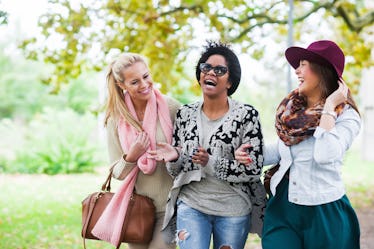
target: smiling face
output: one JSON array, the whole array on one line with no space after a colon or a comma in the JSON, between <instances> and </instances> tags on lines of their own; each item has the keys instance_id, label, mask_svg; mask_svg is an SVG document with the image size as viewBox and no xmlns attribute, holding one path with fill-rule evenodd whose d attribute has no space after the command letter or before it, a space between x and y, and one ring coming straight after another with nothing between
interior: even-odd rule
<instances>
[{"instance_id":1,"label":"smiling face","mask_svg":"<svg viewBox=\"0 0 374 249\"><path fill-rule=\"evenodd\" d=\"M226 60L224 56L216 54L217 55L211 55L205 63L211 65L212 69L206 73L200 72L200 78L199 82L203 92L204 96L211 97L228 96L227 91L231 86L231 84L229 81L229 71L219 77L214 71L213 68L218 66L228 68Z\"/></svg>"},{"instance_id":2,"label":"smiling face","mask_svg":"<svg viewBox=\"0 0 374 249\"><path fill-rule=\"evenodd\" d=\"M132 65L126 68L122 71L124 82L119 84L120 87L128 92L133 102L136 103L147 102L150 97L151 97L151 93L153 88L153 83L148 67L142 62L137 62Z\"/></svg>"},{"instance_id":3,"label":"smiling face","mask_svg":"<svg viewBox=\"0 0 374 249\"><path fill-rule=\"evenodd\" d=\"M298 85L299 93L303 95L308 98L306 99L317 101L321 99L321 93L320 82L321 82L320 78L317 73L315 73L312 69L310 65L310 62L305 60L301 60L299 66L295 71L299 81L299 87Z\"/></svg>"}]
</instances>

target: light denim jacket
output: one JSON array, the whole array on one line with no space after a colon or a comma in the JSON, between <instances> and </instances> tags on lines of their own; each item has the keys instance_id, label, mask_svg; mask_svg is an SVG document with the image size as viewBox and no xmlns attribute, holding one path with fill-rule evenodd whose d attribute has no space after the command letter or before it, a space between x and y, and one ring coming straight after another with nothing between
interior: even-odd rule
<instances>
[{"instance_id":1,"label":"light denim jacket","mask_svg":"<svg viewBox=\"0 0 374 249\"><path fill-rule=\"evenodd\" d=\"M276 188L282 179L287 170L290 169L289 175L290 177L288 196L288 200L293 203L301 205L318 205L328 203L340 199L345 193L344 184L341 177L342 164L345 153L351 145L354 139L359 133L361 126L361 120L359 114L351 107L347 105L342 114L336 120L335 126L332 130L327 131L320 127L317 127L313 135L309 138L295 145L287 146L279 139L277 143L269 146L265 146L264 153L264 165L280 163L279 169L274 175L271 180L270 187L272 194L276 195Z\"/></svg>"}]
</instances>

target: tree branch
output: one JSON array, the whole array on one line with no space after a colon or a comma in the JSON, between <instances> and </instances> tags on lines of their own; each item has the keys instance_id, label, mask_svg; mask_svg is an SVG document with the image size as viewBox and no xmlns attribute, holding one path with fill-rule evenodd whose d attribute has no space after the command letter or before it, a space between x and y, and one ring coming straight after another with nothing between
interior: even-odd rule
<instances>
[{"instance_id":1,"label":"tree branch","mask_svg":"<svg viewBox=\"0 0 374 249\"><path fill-rule=\"evenodd\" d=\"M374 11L372 11L363 16L358 16L354 19L352 19L349 15L347 10L341 5L340 5L336 7L337 11L349 28L350 30L355 31L358 33L365 27L370 25L374 23Z\"/></svg>"},{"instance_id":2,"label":"tree branch","mask_svg":"<svg viewBox=\"0 0 374 249\"><path fill-rule=\"evenodd\" d=\"M249 16L246 18L242 20L236 20L235 18L228 16L221 15L221 17L225 18L237 23L242 23L249 22L249 20L254 19L258 20L259 19L265 19L262 21L257 23L246 28L236 37L231 40L234 42L240 39L247 34L252 30L257 27L261 27L266 24L281 24L283 25L288 23L288 19L276 19L263 13L261 14L257 14ZM312 8L301 16L294 18L294 23L300 22L304 20L314 13L321 9L331 8L334 5L335 1L331 2L327 2L323 4L317 3L314 1L305 1L313 3L313 8ZM274 5L270 8L272 8L276 5Z\"/></svg>"},{"instance_id":3,"label":"tree branch","mask_svg":"<svg viewBox=\"0 0 374 249\"><path fill-rule=\"evenodd\" d=\"M165 16L176 13L177 12L182 11L182 12L186 10L191 11L193 11L197 13L203 13L203 7L199 5L193 5L191 6L181 6L165 12L160 13L159 16Z\"/></svg>"},{"instance_id":4,"label":"tree branch","mask_svg":"<svg viewBox=\"0 0 374 249\"><path fill-rule=\"evenodd\" d=\"M8 21L7 16L7 12L0 10L0 25L5 24L7 24Z\"/></svg>"}]
</instances>

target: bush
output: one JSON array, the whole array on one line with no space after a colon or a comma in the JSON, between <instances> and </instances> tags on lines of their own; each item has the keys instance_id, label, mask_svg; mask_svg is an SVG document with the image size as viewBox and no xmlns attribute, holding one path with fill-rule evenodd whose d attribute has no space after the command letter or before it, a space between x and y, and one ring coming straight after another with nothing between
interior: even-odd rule
<instances>
[{"instance_id":1,"label":"bush","mask_svg":"<svg viewBox=\"0 0 374 249\"><path fill-rule=\"evenodd\" d=\"M18 141L18 145L13 156L8 156L8 162L5 164L4 171L12 173L43 173L47 174L70 173L92 172L95 166L101 165L105 154L98 139L97 118L91 114L79 114L69 109L62 111L57 111L53 109L44 109L42 113L34 118L23 130L23 141Z\"/></svg>"}]
</instances>

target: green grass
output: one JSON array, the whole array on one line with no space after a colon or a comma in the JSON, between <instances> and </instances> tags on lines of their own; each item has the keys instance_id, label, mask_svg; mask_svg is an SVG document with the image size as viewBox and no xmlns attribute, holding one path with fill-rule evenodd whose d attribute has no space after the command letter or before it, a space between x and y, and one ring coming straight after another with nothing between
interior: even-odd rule
<instances>
[{"instance_id":1,"label":"green grass","mask_svg":"<svg viewBox=\"0 0 374 249\"><path fill-rule=\"evenodd\" d=\"M1 191L0 198L0 248L5 249L9 248L28 249L55 248L66 249L83 248L80 235L81 223L81 202L87 194L98 190L102 183L105 177L97 175L81 174L83 175L59 175L55 176L33 175L0 175L0 187ZM112 248L114 247L102 241L87 241L88 248Z\"/></svg>"},{"instance_id":2,"label":"green grass","mask_svg":"<svg viewBox=\"0 0 374 249\"><path fill-rule=\"evenodd\" d=\"M374 162L363 161L360 154L355 151L348 151L347 155L344 161L343 172L343 179L345 183L347 190L347 194L352 204L355 208L359 208L374 207L374 183L373 179L374 171Z\"/></svg>"},{"instance_id":3,"label":"green grass","mask_svg":"<svg viewBox=\"0 0 374 249\"><path fill-rule=\"evenodd\" d=\"M81 226L81 201L90 193L98 190L105 179L105 171L100 174L58 175L54 176L38 175L0 175L0 249L68 249L83 248L80 234ZM362 208L374 206L374 185L371 178L374 174L374 163L364 162L355 152L347 154L343 174L347 187L349 197L355 207ZM114 247L105 242L87 240L87 248L113 249ZM258 248L260 241L258 237L250 234L246 247L251 249ZM113 181L114 192L118 185L119 181ZM122 249L126 248L123 244Z\"/></svg>"}]
</instances>

